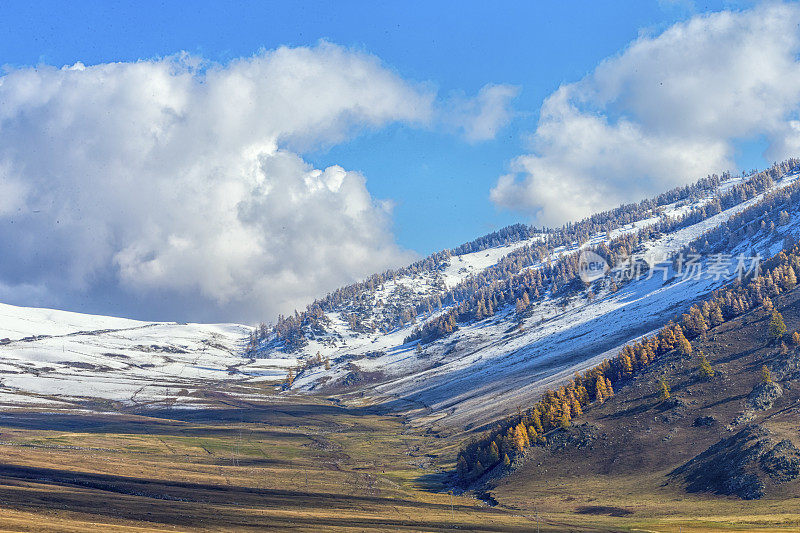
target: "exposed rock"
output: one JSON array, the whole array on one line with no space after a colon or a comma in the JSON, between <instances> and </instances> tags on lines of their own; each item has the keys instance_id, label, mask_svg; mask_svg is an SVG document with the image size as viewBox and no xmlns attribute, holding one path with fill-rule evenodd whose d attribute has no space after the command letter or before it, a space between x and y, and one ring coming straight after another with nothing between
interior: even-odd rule
<instances>
[{"instance_id":1,"label":"exposed rock","mask_svg":"<svg viewBox=\"0 0 800 533\"><path fill-rule=\"evenodd\" d=\"M752 391L748 396L746 404L748 408L758 411L769 410L773 405L775 400L782 396L783 391L780 386L772 382L767 383L761 383L755 386Z\"/></svg>"},{"instance_id":2,"label":"exposed rock","mask_svg":"<svg viewBox=\"0 0 800 533\"><path fill-rule=\"evenodd\" d=\"M596 428L588 423L582 423L565 429L561 428L553 431L546 436L547 446L556 449L568 447L573 447L580 448L589 446L598 438Z\"/></svg>"},{"instance_id":3,"label":"exposed rock","mask_svg":"<svg viewBox=\"0 0 800 533\"><path fill-rule=\"evenodd\" d=\"M688 402L682 398L675 396L673 396L662 402L659 407L664 414L660 416L660 420L665 423L670 424L687 416L687 410Z\"/></svg>"},{"instance_id":4,"label":"exposed rock","mask_svg":"<svg viewBox=\"0 0 800 533\"><path fill-rule=\"evenodd\" d=\"M800 476L800 450L791 443L788 439L783 439L768 452L761 457L760 461L762 469L771 477L780 482L790 481Z\"/></svg>"},{"instance_id":5,"label":"exposed rock","mask_svg":"<svg viewBox=\"0 0 800 533\"><path fill-rule=\"evenodd\" d=\"M339 387L347 388L367 383L371 383L377 381L383 377L382 372L369 372L361 370L357 365L350 363L348 367L349 372L344 376L338 384Z\"/></svg>"},{"instance_id":6,"label":"exposed rock","mask_svg":"<svg viewBox=\"0 0 800 533\"><path fill-rule=\"evenodd\" d=\"M741 413L725 428L729 431L734 431L736 428L752 421L756 418L755 411L752 409L748 409Z\"/></svg>"},{"instance_id":7,"label":"exposed rock","mask_svg":"<svg viewBox=\"0 0 800 533\"><path fill-rule=\"evenodd\" d=\"M713 492L719 494L734 495L744 499L757 499L764 495L766 477L776 482L790 481L800 476L800 451L787 439L776 444L770 437L770 431L760 425L749 425L732 436L723 439L674 471L669 475L682 477L687 483L686 490L690 492Z\"/></svg>"},{"instance_id":8,"label":"exposed rock","mask_svg":"<svg viewBox=\"0 0 800 533\"><path fill-rule=\"evenodd\" d=\"M705 427L712 426L717 424L717 419L712 416L700 416L695 419L693 423L693 427Z\"/></svg>"},{"instance_id":9,"label":"exposed rock","mask_svg":"<svg viewBox=\"0 0 800 533\"><path fill-rule=\"evenodd\" d=\"M782 356L778 356L781 358L770 365L770 369L775 377L779 381L800 379L800 350L795 349Z\"/></svg>"},{"instance_id":10,"label":"exposed rock","mask_svg":"<svg viewBox=\"0 0 800 533\"><path fill-rule=\"evenodd\" d=\"M350 387L362 383L363 379L360 373L356 372L348 372L341 381L341 386L346 387Z\"/></svg>"},{"instance_id":11,"label":"exposed rock","mask_svg":"<svg viewBox=\"0 0 800 533\"><path fill-rule=\"evenodd\" d=\"M735 495L746 500L761 498L764 494L764 486L760 479L756 475L751 473L743 472L730 476L724 481L722 494Z\"/></svg>"},{"instance_id":12,"label":"exposed rock","mask_svg":"<svg viewBox=\"0 0 800 533\"><path fill-rule=\"evenodd\" d=\"M680 408L684 408L688 405L686 401L682 398L676 396L672 396L666 400L662 403L663 407L667 409Z\"/></svg>"},{"instance_id":13,"label":"exposed rock","mask_svg":"<svg viewBox=\"0 0 800 533\"><path fill-rule=\"evenodd\" d=\"M132 348L141 352L150 353L162 353L183 354L187 354L191 352L183 348L173 346L169 345L160 345L152 344L150 345L137 345Z\"/></svg>"}]
</instances>

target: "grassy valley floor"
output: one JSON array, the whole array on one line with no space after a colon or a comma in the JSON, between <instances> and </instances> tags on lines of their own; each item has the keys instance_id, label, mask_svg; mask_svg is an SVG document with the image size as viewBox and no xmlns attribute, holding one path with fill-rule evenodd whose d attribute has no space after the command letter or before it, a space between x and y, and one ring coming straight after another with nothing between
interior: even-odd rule
<instances>
[{"instance_id":1,"label":"grassy valley floor","mask_svg":"<svg viewBox=\"0 0 800 533\"><path fill-rule=\"evenodd\" d=\"M449 466L459 441L411 432L400 419L339 407L321 399L303 398L223 407L200 411L180 410L134 414L57 413L31 410L8 412L0 416L0 531L289 531L538 531L582 531L718 531L722 528L742 531L778 527L800 531L800 499L749 502L715 496L686 495L678 486L661 486L665 471L646 476L586 476L576 472L548 471L547 465L540 466L542 477L524 478L515 475L494 494L501 504L491 507L474 498L446 493L440 468Z\"/></svg>"},{"instance_id":2,"label":"grassy valley floor","mask_svg":"<svg viewBox=\"0 0 800 533\"><path fill-rule=\"evenodd\" d=\"M399 419L338 407L323 399L305 398L246 403L239 401L221 402L219 409L152 412L145 414L98 414L86 412L9 411L0 416L0 531L175 531L198 530L391 531L531 531L531 521L520 514L488 506L472 498L453 496L443 492L434 457L454 454L456 442L409 432Z\"/></svg>"}]
</instances>

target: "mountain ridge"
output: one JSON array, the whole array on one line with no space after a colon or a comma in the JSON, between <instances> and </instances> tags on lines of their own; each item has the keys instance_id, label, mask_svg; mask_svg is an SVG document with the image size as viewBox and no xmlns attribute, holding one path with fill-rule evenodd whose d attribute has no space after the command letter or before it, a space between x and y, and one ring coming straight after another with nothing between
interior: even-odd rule
<instances>
[{"instance_id":1,"label":"mountain ridge","mask_svg":"<svg viewBox=\"0 0 800 533\"><path fill-rule=\"evenodd\" d=\"M390 405L409 412L422 424L450 419L436 427L462 430L484 424L540 393L544 384L583 368L632 339L663 325L670 315L723 284L723 279L675 280L676 265L663 266L666 286L651 279L625 281L619 286L607 277L586 285L578 277L580 252L592 249L608 261L612 273L619 272L631 257L667 262L667 256L702 253L704 265L713 253L769 256L797 231L797 160L789 160L764 171L745 176L713 176L648 200L591 217L581 223L565 225L561 233L529 227L528 240L515 240L521 229L477 239L461 250L479 249L456 256L445 250L416 263L410 271L373 276L361 284L342 289L271 328L263 324L250 339L249 352L256 357L296 356L301 363L293 374L292 389L303 391L358 392L358 401ZM381 329L380 320L369 322L375 316L386 318L387 312L396 321ZM751 229L756 220L776 219L771 227ZM609 213L621 216L615 225L608 222Z\"/></svg>"}]
</instances>

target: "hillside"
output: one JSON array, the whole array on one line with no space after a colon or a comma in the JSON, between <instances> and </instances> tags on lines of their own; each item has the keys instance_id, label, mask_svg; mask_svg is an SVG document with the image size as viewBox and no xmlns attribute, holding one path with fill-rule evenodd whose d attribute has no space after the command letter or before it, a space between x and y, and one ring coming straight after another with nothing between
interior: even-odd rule
<instances>
[{"instance_id":1,"label":"hillside","mask_svg":"<svg viewBox=\"0 0 800 533\"><path fill-rule=\"evenodd\" d=\"M788 160L765 171L739 176L712 176L637 204L627 205L557 229L515 225L418 261L408 267L375 275L362 282L338 290L312 304L307 310L262 326L149 323L51 310L0 306L0 402L6 405L150 407L214 405L217 389L245 399L277 392L274 385L292 373L292 392L335 397L345 405L378 406L383 412L403 414L417 427L450 434L478 430L534 401L545 391L614 354L628 342L656 330L704 296L734 279L738 267L752 268L756 256L769 257L800 234L800 186L798 161ZM590 251L609 267L603 276L587 280L581 279L581 260ZM695 256L706 275L686 275ZM728 258L725 272L712 273L720 258Z\"/></svg>"},{"instance_id":2,"label":"hillside","mask_svg":"<svg viewBox=\"0 0 800 533\"><path fill-rule=\"evenodd\" d=\"M216 403L215 395L221 390L244 397L264 394L263 381L272 382L284 376L287 368L296 362L285 357L275 361L242 358L244 340L253 328L234 324L199 324L153 323L45 309L26 308L0 304L0 407L22 406L67 409L78 407L109 409L161 408L166 406L199 407Z\"/></svg>"},{"instance_id":3,"label":"hillside","mask_svg":"<svg viewBox=\"0 0 800 533\"><path fill-rule=\"evenodd\" d=\"M800 406L800 348L790 334L800 329L800 287L772 299L773 306L781 313L788 331L781 343L770 332L771 313L762 307L719 325L693 341L691 356L669 351L615 390L615 395L572 419L569 429L558 429L546 435L546 443L532 446L514 462L508 475L496 472L480 483L503 508L539 514L546 520L569 520L602 528L681 528L685 531L714 531L730 528L753 530L773 526L788 526L800 524L800 436L797 423ZM701 371L700 352L708 359L714 376L709 377ZM661 394L661 380L669 385L670 398L664 399ZM767 368L775 384L765 383L763 368Z\"/></svg>"},{"instance_id":4,"label":"hillside","mask_svg":"<svg viewBox=\"0 0 800 533\"><path fill-rule=\"evenodd\" d=\"M800 291L791 280L786 255L759 262L798 241L800 226L800 172L792 161L746 176L710 177L691 186L554 230L517 225L339 290L273 325L151 323L43 309L0 305L0 449L3 453L0 483L3 523L23 524L46 512L54 521L53 530L118 526L124 528L257 529L266 522L277 530L532 531L643 529L697 531L798 525L800 450L796 421L800 398L798 348L770 342L765 307L770 297L791 331L800 328ZM551 408L542 442L529 443L505 465L501 455L461 466L466 442L510 421L539 401L549 400L581 371L582 400L558 430L563 413ZM678 355L675 318L695 355ZM702 379L697 352L705 352L715 377ZM764 364L781 390L761 384ZM672 389L668 400L658 398L661 379ZM800 249L790 252L794 272L800 272ZM604 266L586 277L588 261ZM708 298L721 300L713 306L695 305Z\"/></svg>"},{"instance_id":5,"label":"hillside","mask_svg":"<svg viewBox=\"0 0 800 533\"><path fill-rule=\"evenodd\" d=\"M337 291L309 306L308 310L280 320L273 326L261 326L251 338L250 351L254 356L275 359L294 356L300 363L292 386L293 390L337 395L361 405L376 404L409 414L418 426L456 432L481 427L538 397L542 391L609 356L625 343L658 328L703 296L731 281L734 265L723 275L683 276L676 258L697 253L705 270L720 252L733 261L738 257L771 256L800 231L799 189L795 161L787 161L765 172L744 176L711 177L632 206L624 206L557 230L515 226L452 250L440 252L405 269L373 276L364 282ZM596 251L612 268L603 278L586 283L578 277L581 252Z\"/></svg>"}]
</instances>

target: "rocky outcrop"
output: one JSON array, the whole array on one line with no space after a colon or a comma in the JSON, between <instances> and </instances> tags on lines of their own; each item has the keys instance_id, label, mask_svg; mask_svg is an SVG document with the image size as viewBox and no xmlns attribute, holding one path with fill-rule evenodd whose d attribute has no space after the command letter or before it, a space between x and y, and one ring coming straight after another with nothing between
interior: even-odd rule
<instances>
[{"instance_id":1,"label":"rocky outcrop","mask_svg":"<svg viewBox=\"0 0 800 533\"><path fill-rule=\"evenodd\" d=\"M783 392L780 386L772 382L762 383L755 386L747 399L747 408L757 411L763 411L771 408L776 400L781 397Z\"/></svg>"},{"instance_id":2,"label":"rocky outcrop","mask_svg":"<svg viewBox=\"0 0 800 533\"><path fill-rule=\"evenodd\" d=\"M752 389L745 402L745 408L726 428L731 431L755 420L758 412L769 410L773 407L775 401L781 397L783 393L782 388L777 384L773 382L764 382L757 385Z\"/></svg>"},{"instance_id":3,"label":"rocky outcrop","mask_svg":"<svg viewBox=\"0 0 800 533\"><path fill-rule=\"evenodd\" d=\"M765 481L770 479L774 482L779 483L796 479L800 474L800 451L788 440L783 440L777 443L771 438L771 432L760 425L749 425L733 435L723 439L672 472L670 476L684 479L688 492L710 492L726 495L734 495L744 499L760 499L765 493Z\"/></svg>"},{"instance_id":4,"label":"rocky outcrop","mask_svg":"<svg viewBox=\"0 0 800 533\"><path fill-rule=\"evenodd\" d=\"M771 477L779 482L790 481L800 476L800 450L791 443L788 439L783 439L768 452L761 457L760 462L761 468Z\"/></svg>"},{"instance_id":5,"label":"rocky outcrop","mask_svg":"<svg viewBox=\"0 0 800 533\"><path fill-rule=\"evenodd\" d=\"M570 447L577 448L582 448L590 446L598 437L598 433L596 427L587 423L583 423L566 428L561 428L553 431L546 436L546 445L552 449L558 449Z\"/></svg>"},{"instance_id":6,"label":"rocky outcrop","mask_svg":"<svg viewBox=\"0 0 800 533\"><path fill-rule=\"evenodd\" d=\"M797 348L785 354L778 354L777 359L770 365L770 369L774 375L776 380L780 381L800 379L800 348Z\"/></svg>"},{"instance_id":7,"label":"rocky outcrop","mask_svg":"<svg viewBox=\"0 0 800 533\"><path fill-rule=\"evenodd\" d=\"M715 417L706 415L708 416L701 416L696 418L693 423L693 427L706 427L713 426L717 424L717 420Z\"/></svg>"},{"instance_id":8,"label":"rocky outcrop","mask_svg":"<svg viewBox=\"0 0 800 533\"><path fill-rule=\"evenodd\" d=\"M675 396L673 396L662 402L658 409L664 413L659 417L660 421L669 424L671 424L686 417L688 410L688 402L682 398Z\"/></svg>"}]
</instances>

